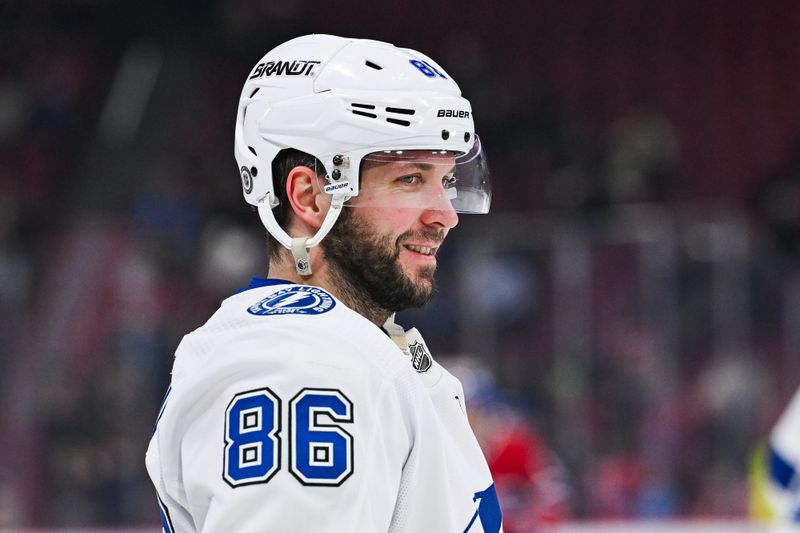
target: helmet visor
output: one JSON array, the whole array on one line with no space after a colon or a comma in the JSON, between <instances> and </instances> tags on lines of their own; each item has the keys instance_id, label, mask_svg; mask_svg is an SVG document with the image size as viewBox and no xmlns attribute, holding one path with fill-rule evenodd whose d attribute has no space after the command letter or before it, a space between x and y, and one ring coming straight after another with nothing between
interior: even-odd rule
<instances>
[{"instance_id":1,"label":"helmet visor","mask_svg":"<svg viewBox=\"0 0 800 533\"><path fill-rule=\"evenodd\" d=\"M347 207L379 207L393 209L403 208L449 210L459 213L486 214L489 210L491 194L488 165L477 135L471 149L467 154L443 150L399 150L395 149L374 151L362 156L360 161L357 187L342 171L336 172L337 161L342 168L357 157L340 154L331 159L334 170L326 178L325 190L331 194L349 189L354 193L343 205Z\"/></svg>"}]
</instances>

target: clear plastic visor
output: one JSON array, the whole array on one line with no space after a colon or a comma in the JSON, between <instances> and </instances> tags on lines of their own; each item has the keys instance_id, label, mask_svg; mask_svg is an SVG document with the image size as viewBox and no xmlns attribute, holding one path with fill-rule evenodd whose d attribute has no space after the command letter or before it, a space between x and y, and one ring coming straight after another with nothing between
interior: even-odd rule
<instances>
[{"instance_id":1,"label":"clear plastic visor","mask_svg":"<svg viewBox=\"0 0 800 533\"><path fill-rule=\"evenodd\" d=\"M407 208L452 211L459 213L486 214L490 209L491 191L488 165L480 141L477 136L469 153L460 153L444 150L384 150L368 153L361 158L359 168L348 168L349 163L357 159L354 155L337 154L328 159L333 171L327 174L324 169L317 169L317 176L324 176L323 189L331 194L350 192L350 198L345 201L344 207L379 207L393 209ZM354 177L359 182L353 183Z\"/></svg>"}]
</instances>

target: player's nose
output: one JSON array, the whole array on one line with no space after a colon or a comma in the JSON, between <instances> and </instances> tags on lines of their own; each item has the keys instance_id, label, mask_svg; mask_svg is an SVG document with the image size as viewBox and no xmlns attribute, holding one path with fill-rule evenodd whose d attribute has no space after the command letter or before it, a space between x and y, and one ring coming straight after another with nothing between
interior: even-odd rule
<instances>
[{"instance_id":1,"label":"player's nose","mask_svg":"<svg viewBox=\"0 0 800 533\"><path fill-rule=\"evenodd\" d=\"M449 230L458 224L458 216L449 198L444 190L439 194L435 195L435 200L423 212L421 218L423 223L427 225L441 227Z\"/></svg>"}]
</instances>

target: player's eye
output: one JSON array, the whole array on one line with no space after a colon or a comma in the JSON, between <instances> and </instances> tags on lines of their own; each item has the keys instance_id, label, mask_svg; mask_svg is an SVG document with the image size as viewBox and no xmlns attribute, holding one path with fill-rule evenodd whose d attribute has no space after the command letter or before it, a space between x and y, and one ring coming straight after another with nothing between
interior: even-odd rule
<instances>
[{"instance_id":1,"label":"player's eye","mask_svg":"<svg viewBox=\"0 0 800 533\"><path fill-rule=\"evenodd\" d=\"M419 180L419 176L415 175L406 175L408 176L403 176L397 179L401 182L408 184L414 184L418 182Z\"/></svg>"},{"instance_id":2,"label":"player's eye","mask_svg":"<svg viewBox=\"0 0 800 533\"><path fill-rule=\"evenodd\" d=\"M451 176L446 176L442 178L442 182L444 189L450 189L456 186L457 179L455 175L449 175Z\"/></svg>"}]
</instances>

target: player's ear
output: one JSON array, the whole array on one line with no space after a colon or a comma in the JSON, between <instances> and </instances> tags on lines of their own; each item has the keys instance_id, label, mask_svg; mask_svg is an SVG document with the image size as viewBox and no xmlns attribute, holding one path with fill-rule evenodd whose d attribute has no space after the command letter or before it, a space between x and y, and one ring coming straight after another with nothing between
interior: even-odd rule
<instances>
[{"instance_id":1,"label":"player's ear","mask_svg":"<svg viewBox=\"0 0 800 533\"><path fill-rule=\"evenodd\" d=\"M309 167L300 165L293 168L288 172L286 183L286 191L288 200L295 215L307 224L315 228L319 228L326 215L329 203L324 201L324 193L321 189L316 172Z\"/></svg>"}]
</instances>

